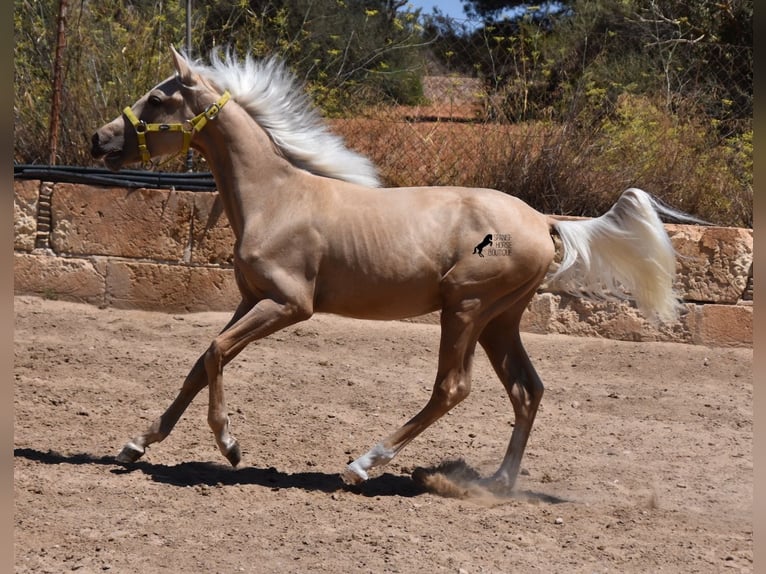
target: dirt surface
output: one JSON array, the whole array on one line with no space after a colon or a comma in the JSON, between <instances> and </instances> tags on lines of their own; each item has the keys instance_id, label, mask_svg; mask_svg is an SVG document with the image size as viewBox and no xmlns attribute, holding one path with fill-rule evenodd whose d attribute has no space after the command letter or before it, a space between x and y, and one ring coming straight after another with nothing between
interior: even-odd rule
<instances>
[{"instance_id":1,"label":"dirt surface","mask_svg":"<svg viewBox=\"0 0 766 574\"><path fill-rule=\"evenodd\" d=\"M496 498L477 488L457 486L449 496L425 490L411 476L449 460L464 473L492 474L505 451L512 424L511 405L481 350L477 352L471 396L412 443L388 466L376 470L361 488L344 488L338 472L421 408L427 400L436 365L438 327L430 324L356 321L320 315L249 347L223 372L233 431L243 449L242 467L234 471L218 452L206 422L207 394L199 395L168 439L151 447L140 461L128 468L113 462L124 443L151 422L172 400L189 368L229 317L220 313L178 315L109 309L18 296L15 300L15 572L226 573L341 572L462 573L567 572L752 572L753 564L752 349L714 349L669 343L632 343L563 336L524 335L525 344L547 388L513 497Z\"/></svg>"}]
</instances>

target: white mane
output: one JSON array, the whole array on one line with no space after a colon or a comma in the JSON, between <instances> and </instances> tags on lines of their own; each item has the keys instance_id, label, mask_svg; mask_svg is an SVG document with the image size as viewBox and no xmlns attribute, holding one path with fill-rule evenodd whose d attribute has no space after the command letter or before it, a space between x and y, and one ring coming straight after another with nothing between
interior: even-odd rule
<instances>
[{"instance_id":1,"label":"white mane","mask_svg":"<svg viewBox=\"0 0 766 574\"><path fill-rule=\"evenodd\" d=\"M269 135L276 145L290 162L315 174L373 187L381 186L375 167L370 160L346 147L341 137L330 132L303 88L280 60L274 57L262 60L255 60L249 56L242 62L229 52L224 60L219 55L219 50L213 50L210 55L211 64L207 66L198 62L189 62L193 71L206 78L222 90L229 90L232 96Z\"/></svg>"}]
</instances>

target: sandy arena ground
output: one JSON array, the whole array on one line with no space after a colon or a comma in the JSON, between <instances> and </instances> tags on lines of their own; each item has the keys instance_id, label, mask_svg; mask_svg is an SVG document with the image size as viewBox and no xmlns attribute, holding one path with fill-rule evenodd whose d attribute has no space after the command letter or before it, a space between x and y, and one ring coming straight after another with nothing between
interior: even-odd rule
<instances>
[{"instance_id":1,"label":"sandy arena ground","mask_svg":"<svg viewBox=\"0 0 766 574\"><path fill-rule=\"evenodd\" d=\"M345 488L337 473L426 404L435 371L439 332L436 325L394 322L364 322L320 315L249 347L223 371L233 431L243 448L243 464L234 471L219 453L206 422L207 393L198 396L172 434L129 469L113 462L122 445L165 409L191 366L229 317L221 313L178 315L109 309L26 297L15 297L15 477L15 573L286 573L389 572L412 573L704 573L753 572L752 350L711 348L665 343L633 343L564 336L523 336L546 389L514 497L499 499L471 486L454 485L452 491L427 491L411 477L418 468L431 469L449 460L460 474L492 474L506 449L513 417L509 401L482 351L477 352L471 396L407 447L389 466L376 470L361 488Z\"/></svg>"}]
</instances>

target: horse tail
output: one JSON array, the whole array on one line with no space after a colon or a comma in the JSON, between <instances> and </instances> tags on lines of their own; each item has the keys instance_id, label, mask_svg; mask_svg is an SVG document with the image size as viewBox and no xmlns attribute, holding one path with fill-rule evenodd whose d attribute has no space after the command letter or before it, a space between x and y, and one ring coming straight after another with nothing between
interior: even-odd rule
<instances>
[{"instance_id":1,"label":"horse tail","mask_svg":"<svg viewBox=\"0 0 766 574\"><path fill-rule=\"evenodd\" d=\"M632 188L626 190L608 212L598 218L583 220L556 220L549 217L550 230L560 237L564 249L559 267L550 273L546 283L546 290L558 291L597 300L620 299L633 299L644 315L655 323L659 321L670 322L677 319L682 304L674 289L676 266L676 253L658 214L666 215L682 220L704 223L662 204L640 189Z\"/></svg>"}]
</instances>

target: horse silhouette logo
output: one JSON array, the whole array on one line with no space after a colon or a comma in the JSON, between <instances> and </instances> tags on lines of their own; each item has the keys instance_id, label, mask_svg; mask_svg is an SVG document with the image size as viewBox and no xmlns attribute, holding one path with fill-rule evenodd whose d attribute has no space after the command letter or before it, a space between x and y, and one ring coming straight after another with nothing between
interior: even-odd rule
<instances>
[{"instance_id":1,"label":"horse silhouette logo","mask_svg":"<svg viewBox=\"0 0 766 574\"><path fill-rule=\"evenodd\" d=\"M492 245L492 238L493 238L492 234L487 234L484 238L480 243L476 245L473 251L473 254L477 254L481 257L485 257L482 252L483 248Z\"/></svg>"}]
</instances>

